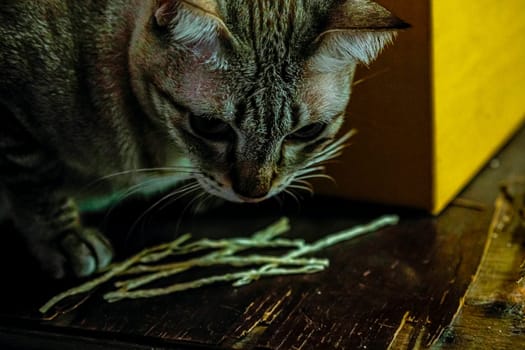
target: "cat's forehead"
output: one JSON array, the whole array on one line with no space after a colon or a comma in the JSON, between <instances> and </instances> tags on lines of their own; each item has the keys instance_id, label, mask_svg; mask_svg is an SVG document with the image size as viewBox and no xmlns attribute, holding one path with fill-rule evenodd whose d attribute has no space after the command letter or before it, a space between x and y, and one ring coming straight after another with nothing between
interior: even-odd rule
<instances>
[{"instance_id":1,"label":"cat's forehead","mask_svg":"<svg viewBox=\"0 0 525 350\"><path fill-rule=\"evenodd\" d=\"M318 26L323 12L317 1L285 0L237 0L235 1L226 1L222 9L225 22L238 41L244 46L251 49L262 59L269 58L276 59L299 53L304 50L306 44L312 41L318 33Z\"/></svg>"}]
</instances>

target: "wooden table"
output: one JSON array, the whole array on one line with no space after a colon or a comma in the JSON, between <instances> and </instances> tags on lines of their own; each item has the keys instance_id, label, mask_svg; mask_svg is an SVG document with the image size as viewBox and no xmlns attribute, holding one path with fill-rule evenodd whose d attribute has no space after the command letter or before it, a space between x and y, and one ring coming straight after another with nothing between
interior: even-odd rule
<instances>
[{"instance_id":1,"label":"wooden table","mask_svg":"<svg viewBox=\"0 0 525 350\"><path fill-rule=\"evenodd\" d=\"M99 289L73 307L68 303L53 315L41 316L36 310L51 296L79 282L73 280L54 282L42 278L8 223L0 228L4 241L0 250L2 296L0 303L0 349L248 349L415 349L432 347L436 349L512 349L525 348L524 288L516 283L524 253L521 230L490 229L494 218L494 204L499 192L499 183L514 175L525 174L525 130L522 130L501 153L465 190L453 204L439 217L400 208L391 208L319 197L296 203L288 198L282 206L277 201L255 206L227 205L200 215L178 215L185 206L173 206L151 213L130 234L129 227L151 203L136 201L118 207L109 214L89 215L86 221L100 226L110 234L121 259L144 246L172 239L184 232L192 232L194 236L214 238L247 235L285 215L291 218L292 230L289 236L312 241L321 236L371 220L383 214L392 213L401 215L401 224L327 249L316 255L329 258L331 263L327 270L314 275L287 276L267 278L237 289L225 283L168 296L109 304L103 301ZM498 211L511 210L508 203L501 202Z\"/></svg>"}]
</instances>

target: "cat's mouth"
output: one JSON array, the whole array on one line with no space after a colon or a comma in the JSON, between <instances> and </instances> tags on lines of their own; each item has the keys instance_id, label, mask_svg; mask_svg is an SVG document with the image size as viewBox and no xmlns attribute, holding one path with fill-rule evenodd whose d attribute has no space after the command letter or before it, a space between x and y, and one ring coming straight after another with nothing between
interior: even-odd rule
<instances>
[{"instance_id":1,"label":"cat's mouth","mask_svg":"<svg viewBox=\"0 0 525 350\"><path fill-rule=\"evenodd\" d=\"M259 203L264 201L274 196L278 191L272 188L266 195L259 197L250 197L244 196L236 192L228 181L224 180L224 181L213 179L203 175L198 175L196 179L203 189L207 192L213 195L226 200L237 203Z\"/></svg>"}]
</instances>

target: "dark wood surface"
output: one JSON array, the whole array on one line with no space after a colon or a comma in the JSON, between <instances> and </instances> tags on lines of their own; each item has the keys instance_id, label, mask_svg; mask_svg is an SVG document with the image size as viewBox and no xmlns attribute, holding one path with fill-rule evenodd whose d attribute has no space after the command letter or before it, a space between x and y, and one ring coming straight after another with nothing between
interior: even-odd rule
<instances>
[{"instance_id":1,"label":"dark wood surface","mask_svg":"<svg viewBox=\"0 0 525 350\"><path fill-rule=\"evenodd\" d=\"M505 243L494 252L494 239L489 240L489 228L500 183L513 174L525 174L525 160L521 153L525 146L525 130L521 132L499 156L499 167L487 167L447 210L436 218L420 212L351 202L330 198L306 198L299 204L288 198L281 204L275 201L255 206L227 205L199 215L177 215L184 210L184 205L169 207L146 216L131 234L128 228L151 203L138 201L120 206L110 213L86 216L86 222L100 225L112 237L119 257L124 257L144 246L172 239L183 232L192 232L194 236L214 238L247 235L285 215L291 218L292 230L289 235L312 241L321 236L371 220L383 214L396 213L402 217L400 224L325 250L317 255L331 259L330 269L317 274L306 276L286 276L262 279L248 286L236 289L224 284L152 299L104 303L99 289L87 298L66 303L56 314L41 317L36 310L54 294L79 283L73 280L50 281L41 276L8 224L1 227L0 268L2 287L0 303L0 349L20 348L43 349L184 349L215 348L238 349L409 349L430 347L451 349L476 348L472 339L485 330L479 328L480 321L493 319L492 326L510 324L491 333L491 339L504 348L517 348L525 343L525 326L508 315L496 315L486 311L489 304L511 306L507 299L496 298L501 282L472 296L474 283L495 277L484 265L495 263L485 256L480 270L483 254L513 254L513 261L518 261L524 247L519 243L509 246ZM508 284L516 275L519 266L507 266L514 274L505 274ZM484 305L477 307L478 300L484 300Z\"/></svg>"}]
</instances>

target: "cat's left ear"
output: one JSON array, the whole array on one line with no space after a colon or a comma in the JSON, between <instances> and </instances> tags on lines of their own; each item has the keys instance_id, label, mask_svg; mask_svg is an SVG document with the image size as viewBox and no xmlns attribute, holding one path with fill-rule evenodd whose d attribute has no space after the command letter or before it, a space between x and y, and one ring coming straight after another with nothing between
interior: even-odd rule
<instances>
[{"instance_id":1,"label":"cat's left ear","mask_svg":"<svg viewBox=\"0 0 525 350\"><path fill-rule=\"evenodd\" d=\"M327 23L320 35L313 42L318 45L312 61L313 66L320 70L327 70L340 69L350 64L360 63L369 64L375 59L386 45L392 42L398 30L409 27L409 25L378 4L368 0L345 0L330 12Z\"/></svg>"},{"instance_id":2,"label":"cat's left ear","mask_svg":"<svg viewBox=\"0 0 525 350\"><path fill-rule=\"evenodd\" d=\"M219 12L216 0L157 0L157 8L154 14L154 19L159 27L166 28L169 32L170 40L177 45L188 49L198 56L204 58L209 62L214 61L220 65L224 64L222 52L225 47L231 44L233 37L226 25L223 21Z\"/></svg>"}]
</instances>

